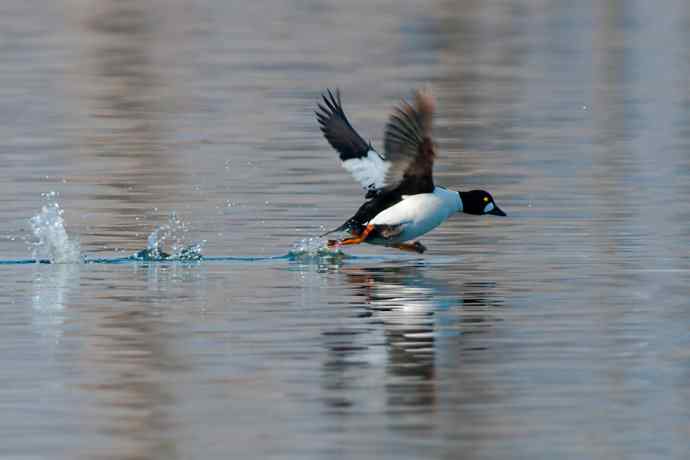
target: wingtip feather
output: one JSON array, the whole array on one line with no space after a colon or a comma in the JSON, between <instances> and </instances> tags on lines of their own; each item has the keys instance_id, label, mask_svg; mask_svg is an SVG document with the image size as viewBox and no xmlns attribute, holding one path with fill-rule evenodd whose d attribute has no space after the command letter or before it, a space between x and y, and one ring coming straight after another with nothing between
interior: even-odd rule
<instances>
[{"instance_id":1,"label":"wingtip feather","mask_svg":"<svg viewBox=\"0 0 690 460\"><path fill-rule=\"evenodd\" d=\"M417 110L420 112L434 113L436 106L436 101L434 96L433 91L431 86L427 84L423 87L416 90L415 97L415 101L417 106Z\"/></svg>"},{"instance_id":2,"label":"wingtip feather","mask_svg":"<svg viewBox=\"0 0 690 460\"><path fill-rule=\"evenodd\" d=\"M436 102L430 85L426 85L423 87L418 89L415 93L415 103L417 111L419 114L422 127L425 137L431 137L432 118L436 107Z\"/></svg>"}]
</instances>

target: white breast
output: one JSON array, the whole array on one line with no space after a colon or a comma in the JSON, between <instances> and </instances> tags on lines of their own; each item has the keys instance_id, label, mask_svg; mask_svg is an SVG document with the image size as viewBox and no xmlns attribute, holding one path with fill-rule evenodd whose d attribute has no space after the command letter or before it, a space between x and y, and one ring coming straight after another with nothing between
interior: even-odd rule
<instances>
[{"instance_id":1,"label":"white breast","mask_svg":"<svg viewBox=\"0 0 690 460\"><path fill-rule=\"evenodd\" d=\"M402 225L402 232L396 237L390 240L371 241L376 244L393 244L413 239L426 233L439 225L460 209L461 205L459 194L453 191L436 187L433 193L419 194L404 197L402 201L376 215L369 223L375 225L386 225L395 226Z\"/></svg>"}]
</instances>

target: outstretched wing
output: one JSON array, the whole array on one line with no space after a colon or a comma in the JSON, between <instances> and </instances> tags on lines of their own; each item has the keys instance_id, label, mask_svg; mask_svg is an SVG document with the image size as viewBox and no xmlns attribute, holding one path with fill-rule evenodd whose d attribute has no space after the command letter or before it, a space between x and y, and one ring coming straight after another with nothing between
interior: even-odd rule
<instances>
[{"instance_id":1,"label":"outstretched wing","mask_svg":"<svg viewBox=\"0 0 690 460\"><path fill-rule=\"evenodd\" d=\"M435 105L434 99L429 90L418 90L415 95L415 107L403 101L402 106L395 109L391 115L385 129L384 143L386 158L391 164L385 179L388 189L396 188L403 194L431 193L434 189L432 169L435 156L435 150L431 137L432 118Z\"/></svg>"},{"instance_id":2,"label":"outstretched wing","mask_svg":"<svg viewBox=\"0 0 690 460\"><path fill-rule=\"evenodd\" d=\"M332 147L338 152L344 168L349 171L358 183L370 194L384 187L384 181L389 164L353 128L347 118L342 108L339 92L336 88L335 94L329 89L326 94L322 95L323 103L318 105L319 109L315 113L323 134Z\"/></svg>"}]
</instances>

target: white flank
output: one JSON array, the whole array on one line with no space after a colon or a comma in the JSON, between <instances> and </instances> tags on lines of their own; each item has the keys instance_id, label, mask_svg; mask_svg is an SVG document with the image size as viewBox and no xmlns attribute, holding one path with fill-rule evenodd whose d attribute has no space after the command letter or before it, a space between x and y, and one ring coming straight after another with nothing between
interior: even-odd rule
<instances>
[{"instance_id":1,"label":"white flank","mask_svg":"<svg viewBox=\"0 0 690 460\"><path fill-rule=\"evenodd\" d=\"M402 225L400 236L387 240L370 241L375 244L395 244L413 239L426 233L438 226L450 216L460 210L462 206L458 192L436 187L432 193L404 196L402 201L383 211L372 219L368 224L397 226Z\"/></svg>"},{"instance_id":2,"label":"white flank","mask_svg":"<svg viewBox=\"0 0 690 460\"><path fill-rule=\"evenodd\" d=\"M391 164L383 159L377 152L370 150L366 157L350 159L342 162L343 167L350 172L357 182L366 190L374 190L383 188L386 173Z\"/></svg>"}]
</instances>

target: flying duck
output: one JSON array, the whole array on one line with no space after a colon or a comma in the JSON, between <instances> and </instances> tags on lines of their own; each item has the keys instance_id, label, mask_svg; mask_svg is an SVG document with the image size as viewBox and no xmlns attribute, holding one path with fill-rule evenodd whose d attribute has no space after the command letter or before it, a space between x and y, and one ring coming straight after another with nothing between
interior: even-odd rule
<instances>
[{"instance_id":1,"label":"flying duck","mask_svg":"<svg viewBox=\"0 0 690 460\"><path fill-rule=\"evenodd\" d=\"M432 120L435 102L430 90L418 90L415 95L414 106L404 101L393 111L385 128L384 139L385 156L379 153L353 129L343 110L339 90L328 90L322 95L323 104L319 103L316 117L326 139L338 153L343 166L366 191L366 200L352 217L339 227L323 234L348 231L352 237L341 240L328 240L329 247L367 243L397 248L403 250L422 253L427 249L419 241L407 243L438 226L456 212L478 215L488 214L506 216L489 193L483 190L455 191L434 185L432 173L436 150L431 138Z\"/></svg>"}]
</instances>

